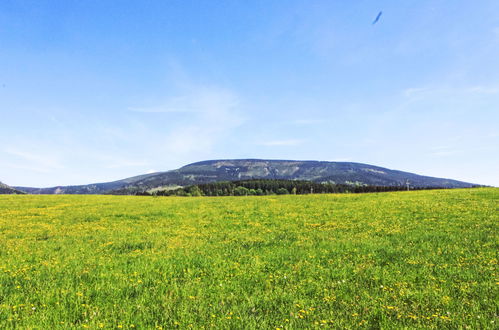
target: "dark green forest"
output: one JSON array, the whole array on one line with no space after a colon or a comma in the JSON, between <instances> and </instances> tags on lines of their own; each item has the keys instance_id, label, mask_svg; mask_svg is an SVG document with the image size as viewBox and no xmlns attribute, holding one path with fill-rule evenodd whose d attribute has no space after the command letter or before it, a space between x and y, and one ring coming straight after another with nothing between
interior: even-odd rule
<instances>
[{"instance_id":1,"label":"dark green forest","mask_svg":"<svg viewBox=\"0 0 499 330\"><path fill-rule=\"evenodd\" d=\"M355 185L324 183L317 183L309 181L267 179L259 180L229 181L200 184L174 189L149 192L145 191L135 192L136 195L173 196L256 196L268 195L305 194L344 193L360 193L377 192L400 191L407 190L407 186L383 186ZM420 188L409 187L410 190L422 189ZM130 191L124 190L123 193L130 194ZM430 187L425 189L435 189ZM113 193L119 193L117 190Z\"/></svg>"}]
</instances>

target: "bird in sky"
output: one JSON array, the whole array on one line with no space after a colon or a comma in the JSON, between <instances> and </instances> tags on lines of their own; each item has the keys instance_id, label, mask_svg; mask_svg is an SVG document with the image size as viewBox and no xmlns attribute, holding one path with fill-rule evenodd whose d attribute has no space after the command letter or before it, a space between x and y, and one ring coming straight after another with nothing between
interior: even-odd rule
<instances>
[{"instance_id":1,"label":"bird in sky","mask_svg":"<svg viewBox=\"0 0 499 330\"><path fill-rule=\"evenodd\" d=\"M384 12L380 11L375 19L372 24L373 25L377 23L382 15L382 13Z\"/></svg>"}]
</instances>

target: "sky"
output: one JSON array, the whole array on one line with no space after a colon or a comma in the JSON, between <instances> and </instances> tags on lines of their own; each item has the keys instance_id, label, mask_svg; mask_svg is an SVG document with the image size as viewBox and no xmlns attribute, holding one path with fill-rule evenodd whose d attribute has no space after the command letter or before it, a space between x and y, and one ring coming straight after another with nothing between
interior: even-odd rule
<instances>
[{"instance_id":1,"label":"sky","mask_svg":"<svg viewBox=\"0 0 499 330\"><path fill-rule=\"evenodd\" d=\"M412 0L396 1L358 0L298 1L248 0L146 1L1 0L0 5L0 181L10 185L40 187L111 181L145 173L174 169L192 162L211 159L255 158L360 162L420 174L499 186L499 1ZM381 10L382 14L377 24L371 24Z\"/></svg>"}]
</instances>

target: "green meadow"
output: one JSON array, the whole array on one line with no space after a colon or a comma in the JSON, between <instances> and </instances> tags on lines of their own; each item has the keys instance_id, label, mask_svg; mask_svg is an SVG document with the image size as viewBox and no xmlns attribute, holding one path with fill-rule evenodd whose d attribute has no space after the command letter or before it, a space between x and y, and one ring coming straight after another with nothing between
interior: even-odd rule
<instances>
[{"instance_id":1,"label":"green meadow","mask_svg":"<svg viewBox=\"0 0 499 330\"><path fill-rule=\"evenodd\" d=\"M497 328L499 321L498 225L499 188L357 194L301 195L238 197L163 197L68 195L0 195L0 328L159 328L283 329L330 328Z\"/></svg>"}]
</instances>

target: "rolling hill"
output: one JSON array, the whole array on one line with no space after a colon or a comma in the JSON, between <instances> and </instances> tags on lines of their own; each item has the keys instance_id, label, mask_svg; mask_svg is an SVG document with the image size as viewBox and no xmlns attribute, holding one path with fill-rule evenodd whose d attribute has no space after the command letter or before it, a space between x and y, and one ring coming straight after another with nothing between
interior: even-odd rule
<instances>
[{"instance_id":1,"label":"rolling hill","mask_svg":"<svg viewBox=\"0 0 499 330\"><path fill-rule=\"evenodd\" d=\"M0 182L0 194L26 194L22 191L18 190Z\"/></svg>"},{"instance_id":2,"label":"rolling hill","mask_svg":"<svg viewBox=\"0 0 499 330\"><path fill-rule=\"evenodd\" d=\"M460 181L424 176L366 164L346 162L308 161L282 160L238 159L234 160L211 160L193 163L175 170L142 175L111 182L72 186L60 186L48 188L15 187L18 189L33 194L97 194L133 192L163 188L184 186L221 181L232 181L250 179L270 179L303 180L318 182L327 182L340 184L353 184L387 186L399 186L408 184L413 187L465 188L475 186L474 184Z\"/></svg>"}]
</instances>

